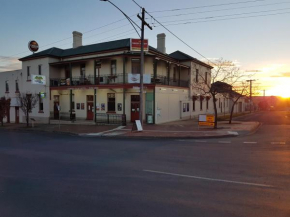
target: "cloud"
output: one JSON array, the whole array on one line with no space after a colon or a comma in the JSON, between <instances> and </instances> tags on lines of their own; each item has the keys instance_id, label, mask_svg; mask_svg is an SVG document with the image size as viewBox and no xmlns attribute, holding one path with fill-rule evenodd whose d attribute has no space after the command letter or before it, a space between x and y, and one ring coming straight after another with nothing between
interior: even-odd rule
<instances>
[{"instance_id":1,"label":"cloud","mask_svg":"<svg viewBox=\"0 0 290 217\"><path fill-rule=\"evenodd\" d=\"M278 73L275 75L269 76L272 77L290 77L290 72L281 72L279 73Z\"/></svg>"},{"instance_id":2,"label":"cloud","mask_svg":"<svg viewBox=\"0 0 290 217\"><path fill-rule=\"evenodd\" d=\"M9 71L19 69L21 69L21 63L18 59L18 57L12 57L0 56L0 72Z\"/></svg>"}]
</instances>

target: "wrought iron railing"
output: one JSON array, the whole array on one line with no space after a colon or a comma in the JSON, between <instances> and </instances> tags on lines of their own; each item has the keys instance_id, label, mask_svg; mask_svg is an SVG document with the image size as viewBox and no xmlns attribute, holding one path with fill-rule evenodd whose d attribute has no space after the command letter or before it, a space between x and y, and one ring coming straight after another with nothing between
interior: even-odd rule
<instances>
[{"instance_id":1,"label":"wrought iron railing","mask_svg":"<svg viewBox=\"0 0 290 217\"><path fill-rule=\"evenodd\" d=\"M102 124L119 125L126 126L126 115L122 114L117 114L101 113L97 113L96 116L96 123L98 124Z\"/></svg>"},{"instance_id":2,"label":"wrought iron railing","mask_svg":"<svg viewBox=\"0 0 290 217\"><path fill-rule=\"evenodd\" d=\"M96 85L117 84L123 84L124 80L123 74L117 74L115 75L108 74L104 75L101 75L96 77L94 81L94 75L73 77L71 82L69 78L51 78L50 81L50 85L51 87L64 86L77 86L88 85L92 85L96 84ZM174 86L187 87L189 86L189 82L184 80L175 79L171 78L168 81L168 77L166 76L157 75L156 79L155 80L152 74L151 75L151 83L154 84L158 84ZM125 74L125 83L127 84L128 82L128 74Z\"/></svg>"}]
</instances>

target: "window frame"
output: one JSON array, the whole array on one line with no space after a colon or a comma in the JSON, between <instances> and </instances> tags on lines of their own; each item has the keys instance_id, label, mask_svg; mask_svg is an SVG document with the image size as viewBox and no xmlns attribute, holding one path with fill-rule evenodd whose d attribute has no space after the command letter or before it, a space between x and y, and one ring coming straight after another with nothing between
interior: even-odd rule
<instances>
[{"instance_id":1,"label":"window frame","mask_svg":"<svg viewBox=\"0 0 290 217\"><path fill-rule=\"evenodd\" d=\"M18 80L15 80L15 92L18 93L19 93L19 85Z\"/></svg>"},{"instance_id":2,"label":"window frame","mask_svg":"<svg viewBox=\"0 0 290 217\"><path fill-rule=\"evenodd\" d=\"M31 81L30 67L31 66L27 66L27 81Z\"/></svg>"},{"instance_id":3,"label":"window frame","mask_svg":"<svg viewBox=\"0 0 290 217\"><path fill-rule=\"evenodd\" d=\"M5 81L5 93L9 93L9 85L8 81Z\"/></svg>"},{"instance_id":4,"label":"window frame","mask_svg":"<svg viewBox=\"0 0 290 217\"><path fill-rule=\"evenodd\" d=\"M107 112L116 112L116 94L114 93L107 93ZM110 107L113 106L113 109ZM112 100L113 99L115 100Z\"/></svg>"},{"instance_id":5,"label":"window frame","mask_svg":"<svg viewBox=\"0 0 290 217\"><path fill-rule=\"evenodd\" d=\"M131 73L134 74L140 74L141 64L141 59L139 58L132 58L131 61ZM135 73L135 70L132 70L136 67L133 68L133 62L137 63L138 61L139 64L138 71L139 72Z\"/></svg>"},{"instance_id":6,"label":"window frame","mask_svg":"<svg viewBox=\"0 0 290 217\"><path fill-rule=\"evenodd\" d=\"M38 65L38 75L42 75L42 65Z\"/></svg>"},{"instance_id":7,"label":"window frame","mask_svg":"<svg viewBox=\"0 0 290 217\"><path fill-rule=\"evenodd\" d=\"M110 72L111 76L116 76L117 74L117 61L118 60L115 59L111 60L111 66L110 71L111 73Z\"/></svg>"}]
</instances>

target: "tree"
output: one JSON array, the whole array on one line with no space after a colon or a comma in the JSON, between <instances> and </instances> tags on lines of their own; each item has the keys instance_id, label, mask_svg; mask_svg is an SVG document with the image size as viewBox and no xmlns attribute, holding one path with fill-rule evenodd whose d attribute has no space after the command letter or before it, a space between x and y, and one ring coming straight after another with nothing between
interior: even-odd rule
<instances>
[{"instance_id":1,"label":"tree","mask_svg":"<svg viewBox=\"0 0 290 217\"><path fill-rule=\"evenodd\" d=\"M214 126L215 130L217 127L217 117L218 117L217 113L216 96L219 94L223 94L231 92L231 87L238 82L239 82L244 75L235 64L231 61L227 61L222 59L219 59L213 62L209 62L208 64L214 67L209 75L207 71L207 73L202 73L201 70L197 68L196 73L198 73L198 78L202 78L195 82L192 87L199 95L211 96L213 102L214 108L215 121Z\"/></svg>"},{"instance_id":2,"label":"tree","mask_svg":"<svg viewBox=\"0 0 290 217\"><path fill-rule=\"evenodd\" d=\"M31 113L33 108L35 108L36 105L38 101L38 97L40 97L36 94L26 93L19 93L19 97L17 99L21 109L23 112L25 114L27 127L29 127L29 113Z\"/></svg>"},{"instance_id":3,"label":"tree","mask_svg":"<svg viewBox=\"0 0 290 217\"><path fill-rule=\"evenodd\" d=\"M5 116L6 118L7 116L9 112L8 112L10 109L10 101L12 100L8 99L4 98L6 97L1 97L0 100L0 118L1 126L5 125L4 124L3 119L4 121Z\"/></svg>"}]
</instances>

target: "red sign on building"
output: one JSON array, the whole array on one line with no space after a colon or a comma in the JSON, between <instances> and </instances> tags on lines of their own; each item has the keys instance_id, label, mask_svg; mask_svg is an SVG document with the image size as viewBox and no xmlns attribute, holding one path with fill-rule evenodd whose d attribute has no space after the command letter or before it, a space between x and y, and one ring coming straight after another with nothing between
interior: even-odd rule
<instances>
[{"instance_id":1,"label":"red sign on building","mask_svg":"<svg viewBox=\"0 0 290 217\"><path fill-rule=\"evenodd\" d=\"M131 49L129 50L134 51L141 51L141 39L131 39ZM149 46L148 39L144 39L144 51L147 52L149 51Z\"/></svg>"}]
</instances>

